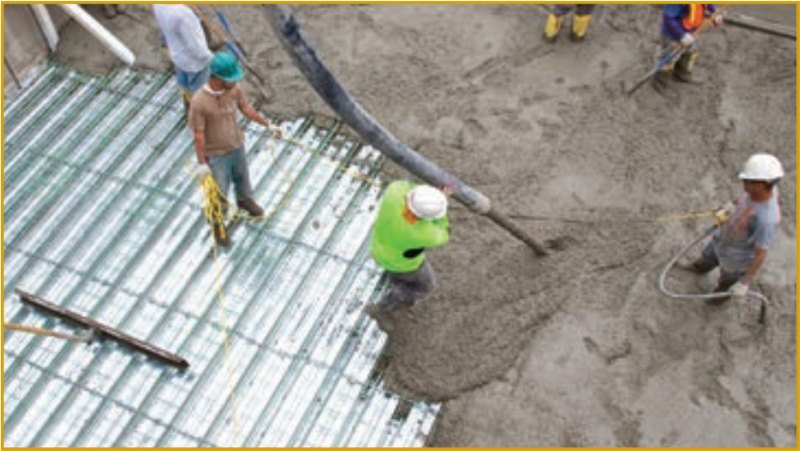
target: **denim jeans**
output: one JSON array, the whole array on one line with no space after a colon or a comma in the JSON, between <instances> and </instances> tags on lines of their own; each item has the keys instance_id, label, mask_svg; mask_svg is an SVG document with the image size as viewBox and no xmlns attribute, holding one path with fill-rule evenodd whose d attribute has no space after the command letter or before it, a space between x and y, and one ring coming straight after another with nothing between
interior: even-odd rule
<instances>
[{"instance_id":1,"label":"denim jeans","mask_svg":"<svg viewBox=\"0 0 800 451\"><path fill-rule=\"evenodd\" d=\"M231 182L233 183L236 196L236 200L248 198L252 198L252 190L249 173L244 150L241 148L223 155L207 157L207 163L211 170L212 174L222 193L230 201L231 199L227 197Z\"/></svg>"},{"instance_id":2,"label":"denim jeans","mask_svg":"<svg viewBox=\"0 0 800 451\"><path fill-rule=\"evenodd\" d=\"M183 71L175 67L176 81L180 88L190 91L193 94L203 86L209 80L209 68L207 67L201 71L192 73Z\"/></svg>"}]
</instances>

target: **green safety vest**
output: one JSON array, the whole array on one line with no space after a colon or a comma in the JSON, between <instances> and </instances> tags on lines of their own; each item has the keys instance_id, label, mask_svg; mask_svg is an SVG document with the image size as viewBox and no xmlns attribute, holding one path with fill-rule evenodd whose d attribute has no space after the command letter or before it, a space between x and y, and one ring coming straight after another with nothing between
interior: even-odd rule
<instances>
[{"instance_id":1,"label":"green safety vest","mask_svg":"<svg viewBox=\"0 0 800 451\"><path fill-rule=\"evenodd\" d=\"M393 181L386 189L374 224L370 246L370 250L373 258L383 268L391 272L404 273L415 271L422 265L425 259L425 249L441 246L447 243L449 239L449 223L447 217L433 220L427 220L419 219L412 223L404 215L407 194L417 185L409 181Z\"/></svg>"}]
</instances>

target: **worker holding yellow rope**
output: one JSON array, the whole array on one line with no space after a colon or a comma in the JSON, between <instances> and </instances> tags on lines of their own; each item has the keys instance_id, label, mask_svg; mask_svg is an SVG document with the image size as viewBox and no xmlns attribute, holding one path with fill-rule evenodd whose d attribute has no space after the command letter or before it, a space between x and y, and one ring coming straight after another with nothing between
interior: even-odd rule
<instances>
[{"instance_id":1,"label":"worker holding yellow rope","mask_svg":"<svg viewBox=\"0 0 800 451\"><path fill-rule=\"evenodd\" d=\"M232 243L225 228L224 216L228 206L228 189L233 183L236 197L237 206L252 217L263 217L264 211L254 200L244 148L244 135L237 123L237 111L242 113L245 117L272 130L277 139L281 138L281 130L274 126L250 104L238 83L245 73L232 54L223 51L215 53L211 61L209 81L193 96L190 108L188 124L194 135L194 143L198 165L196 172L207 196L217 194L216 201L207 202L207 207L216 211L205 211L211 221L216 242L219 246L228 247Z\"/></svg>"},{"instance_id":2,"label":"worker holding yellow rope","mask_svg":"<svg viewBox=\"0 0 800 451\"><path fill-rule=\"evenodd\" d=\"M725 217L719 217L718 227L703 250L702 255L686 268L700 274L708 273L716 267L720 266L720 277L715 292L720 293L728 292L735 297L745 297L752 282L765 261L768 249L774 240L780 219L780 209L778 203L777 184L784 174L781 164L777 158L769 154L754 154L747 161L738 177L743 181L744 192L725 211ZM730 297L716 297L707 301L715 305L727 301Z\"/></svg>"}]
</instances>

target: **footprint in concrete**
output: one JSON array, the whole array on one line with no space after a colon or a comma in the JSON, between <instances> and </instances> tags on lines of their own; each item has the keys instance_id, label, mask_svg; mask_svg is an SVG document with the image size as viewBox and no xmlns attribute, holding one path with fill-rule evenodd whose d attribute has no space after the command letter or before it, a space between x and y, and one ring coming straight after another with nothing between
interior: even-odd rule
<instances>
[{"instance_id":1,"label":"footprint in concrete","mask_svg":"<svg viewBox=\"0 0 800 451\"><path fill-rule=\"evenodd\" d=\"M559 251L563 251L567 249L578 242L575 238L569 235L565 235L557 237L546 240L545 244L549 249Z\"/></svg>"}]
</instances>

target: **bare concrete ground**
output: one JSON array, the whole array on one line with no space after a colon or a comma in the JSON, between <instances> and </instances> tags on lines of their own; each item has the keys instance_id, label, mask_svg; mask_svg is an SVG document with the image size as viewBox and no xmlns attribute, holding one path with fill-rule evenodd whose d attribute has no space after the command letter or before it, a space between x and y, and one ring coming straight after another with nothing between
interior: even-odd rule
<instances>
[{"instance_id":1,"label":"bare concrete ground","mask_svg":"<svg viewBox=\"0 0 800 451\"><path fill-rule=\"evenodd\" d=\"M795 338L795 45L792 41L732 27L710 30L702 35L697 85L674 85L662 96L647 85L631 99L623 95L623 87L648 71L658 39L659 12L650 6L603 5L598 9L587 42L573 45L565 36L553 46L540 40L545 14L544 6L469 5L339 6L316 5L296 8L303 28L328 66L359 101L400 138L481 190L506 212L552 218L523 222L528 231L559 250L543 260L488 221L456 205L452 210L452 244L430 255L441 285L427 301L394 318L389 375L393 388L413 396L446 402L430 445L439 446L796 446ZM654 284L664 262L708 225L700 221L648 221L655 217L714 207L735 196L741 188L734 175L750 153L768 151L780 157L788 171L780 190L783 218L779 235L756 286L772 300L767 327L740 324L734 306L711 307L699 302L678 302L659 295ZM257 67L267 76L276 94L267 109L284 114L309 110L328 112L283 53L256 6L224 6ZM116 18L108 25L134 47L143 66L164 69L147 5L125 5L131 15ZM72 23L58 58L90 70L106 70L114 61ZM669 284L683 292L708 290L714 280L676 272ZM794 24L794 6L758 6L745 12ZM408 176L395 166L390 173Z\"/></svg>"}]
</instances>

